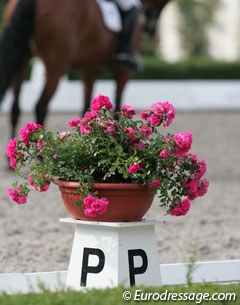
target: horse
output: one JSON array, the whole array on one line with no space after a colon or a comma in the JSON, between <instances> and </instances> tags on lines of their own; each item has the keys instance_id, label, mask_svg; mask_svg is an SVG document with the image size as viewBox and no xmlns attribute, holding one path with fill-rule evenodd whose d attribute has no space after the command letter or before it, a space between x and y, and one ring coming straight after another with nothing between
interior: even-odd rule
<instances>
[{"instance_id":1,"label":"horse","mask_svg":"<svg viewBox=\"0 0 240 305\"><path fill-rule=\"evenodd\" d=\"M111 70L116 83L115 98L115 112L120 110L123 91L128 80L132 78L134 71L132 67L119 65L112 59L118 46L119 34L109 30L105 27L100 9L96 0L60 0L37 0L10 0L6 8L5 20L6 26L0 44L0 102L7 90L12 84L14 96L10 117L12 129L11 133L14 138L20 112L19 103L19 95L22 83L24 79L29 60L33 54L41 59L45 65L46 75L45 85L35 108L36 122L43 125L47 114L48 104L56 90L60 77L71 69L81 70L84 90L84 113L89 109L92 96L93 86L95 81L103 69L107 67ZM140 47L142 29L139 22L137 22L132 37L132 47L134 52L138 51ZM167 0L155 1L160 3Z\"/></svg>"}]
</instances>

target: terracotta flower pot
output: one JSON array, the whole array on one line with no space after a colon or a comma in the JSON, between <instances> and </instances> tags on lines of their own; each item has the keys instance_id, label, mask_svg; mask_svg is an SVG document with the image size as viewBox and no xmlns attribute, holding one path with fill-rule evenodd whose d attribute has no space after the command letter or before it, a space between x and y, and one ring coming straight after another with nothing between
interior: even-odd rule
<instances>
[{"instance_id":1,"label":"terracotta flower pot","mask_svg":"<svg viewBox=\"0 0 240 305\"><path fill-rule=\"evenodd\" d=\"M154 196L148 188L140 184L111 183L95 183L94 186L95 190L98 191L99 195L108 199L109 203L107 211L102 215L98 215L95 217L90 217L85 215L83 205L77 205L76 202L81 199L81 194L76 190L80 187L78 182L69 182L60 180L56 180L55 183L59 186L64 204L66 208L74 219L77 219L91 221L116 222L129 221L140 221L149 209L152 203Z\"/></svg>"}]
</instances>

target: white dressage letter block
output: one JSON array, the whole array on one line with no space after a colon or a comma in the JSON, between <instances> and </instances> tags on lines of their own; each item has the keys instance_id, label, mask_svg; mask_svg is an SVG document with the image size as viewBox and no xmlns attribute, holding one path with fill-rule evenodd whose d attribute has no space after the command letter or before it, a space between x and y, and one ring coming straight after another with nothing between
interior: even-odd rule
<instances>
[{"instance_id":1,"label":"white dressage letter block","mask_svg":"<svg viewBox=\"0 0 240 305\"><path fill-rule=\"evenodd\" d=\"M75 224L76 227L72 250L66 282L66 288L81 290L87 288L102 288L113 287L123 285L127 287L135 285L140 285L157 286L161 285L161 280L157 247L156 243L154 226L160 222L146 220L137 222L96 222L82 221L67 218L59 220L63 222Z\"/></svg>"}]
</instances>

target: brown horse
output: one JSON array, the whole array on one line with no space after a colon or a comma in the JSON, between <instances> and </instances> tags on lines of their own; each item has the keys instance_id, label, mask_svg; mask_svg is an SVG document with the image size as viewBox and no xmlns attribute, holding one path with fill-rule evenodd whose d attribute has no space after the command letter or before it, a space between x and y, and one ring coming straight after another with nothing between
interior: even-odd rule
<instances>
[{"instance_id":1,"label":"brown horse","mask_svg":"<svg viewBox=\"0 0 240 305\"><path fill-rule=\"evenodd\" d=\"M111 68L116 83L115 104L115 111L119 111L123 91L126 83L132 76L134 71L131 67L117 65L112 59L118 45L118 34L108 30L104 25L99 7L95 0L47 0L10 0L6 9L5 20L7 24L0 43L0 102L11 83L13 87L14 98L11 113L12 136L14 136L16 127L20 113L19 104L19 94L24 77L27 65L32 53L41 58L46 68L46 82L42 93L36 105L36 119L37 123L43 124L47 114L47 110L49 102L57 87L60 77L69 70L73 68L81 71L84 88L84 112L89 109L93 85L100 72L107 66ZM133 50L138 51L140 44L141 28L137 22L133 35L132 44ZM157 0L159 3L166 0Z\"/></svg>"}]
</instances>

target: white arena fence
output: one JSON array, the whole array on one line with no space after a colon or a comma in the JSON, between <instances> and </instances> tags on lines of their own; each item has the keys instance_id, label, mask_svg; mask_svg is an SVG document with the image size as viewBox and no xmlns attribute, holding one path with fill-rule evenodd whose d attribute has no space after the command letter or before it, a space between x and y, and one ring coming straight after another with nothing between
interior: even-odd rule
<instances>
[{"instance_id":1,"label":"white arena fence","mask_svg":"<svg viewBox=\"0 0 240 305\"><path fill-rule=\"evenodd\" d=\"M67 271L55 271L53 272L20 273L12 273L0 274L0 291L8 294L23 293L27 293L33 291L42 293L41 286L46 288L51 291L63 290L65 285L67 275ZM191 283L223 283L240 282L240 260L229 260L227 261L197 262L193 266L193 270L191 274ZM187 284L187 276L190 266L186 263L180 263L176 264L160 264L160 269L162 281L162 285L182 285Z\"/></svg>"},{"instance_id":2,"label":"white arena fence","mask_svg":"<svg viewBox=\"0 0 240 305\"><path fill-rule=\"evenodd\" d=\"M231 110L240 109L240 80L175 80L130 80L126 87L123 98L123 102L131 105L140 111L147 108L157 101L171 101L177 110L191 111L198 110ZM70 81L65 75L60 81L58 88L50 104L49 110L53 112L72 112L79 113L83 106L83 87L82 82L76 81ZM22 112L33 112L37 100L41 92L44 81L44 67L38 59L34 59L30 80L24 82L20 97L21 105ZM109 96L114 101L115 84L113 80L98 80L95 85L93 95L94 97L100 93ZM11 90L9 90L6 95L1 108L1 112L8 112L11 106L12 96Z\"/></svg>"}]
</instances>

